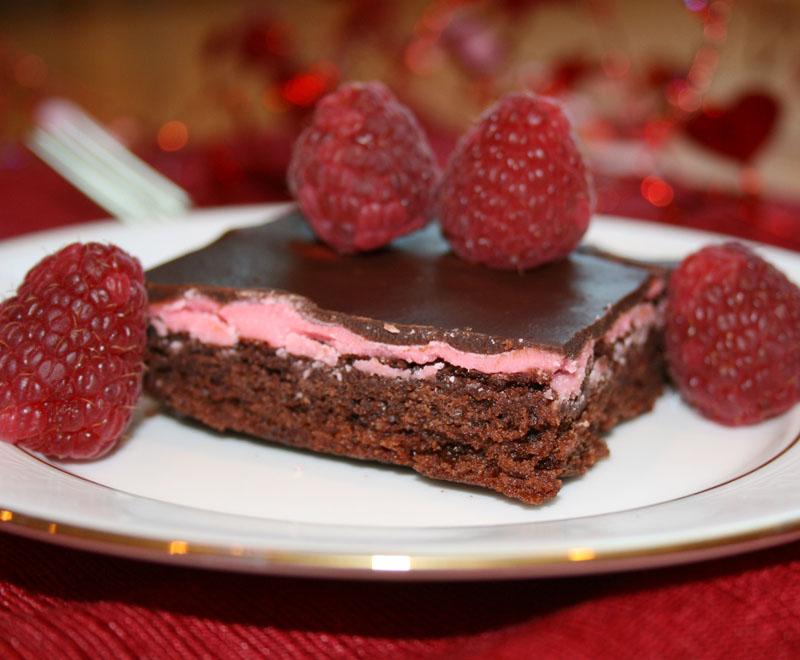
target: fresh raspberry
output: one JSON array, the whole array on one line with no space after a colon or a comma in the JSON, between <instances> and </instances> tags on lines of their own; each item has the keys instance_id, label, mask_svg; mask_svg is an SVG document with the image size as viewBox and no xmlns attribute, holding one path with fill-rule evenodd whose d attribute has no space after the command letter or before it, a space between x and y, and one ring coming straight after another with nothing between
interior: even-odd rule
<instances>
[{"instance_id":1,"label":"fresh raspberry","mask_svg":"<svg viewBox=\"0 0 800 660\"><path fill-rule=\"evenodd\" d=\"M0 306L0 439L58 458L89 459L99 457L112 449L131 419L132 409L140 394L145 340L145 293L143 273L139 262L117 247L93 243L75 243L45 258L29 272L15 295Z\"/></svg>"},{"instance_id":2,"label":"fresh raspberry","mask_svg":"<svg viewBox=\"0 0 800 660\"><path fill-rule=\"evenodd\" d=\"M592 179L574 138L569 120L554 101L528 94L512 93L499 100L458 142L446 166L438 196L439 218L443 232L457 255L468 261L498 268L521 270L564 257L574 249L587 229L594 204L594 191Z\"/></svg>"},{"instance_id":3,"label":"fresh raspberry","mask_svg":"<svg viewBox=\"0 0 800 660\"><path fill-rule=\"evenodd\" d=\"M666 329L666 357L671 376L684 398L711 419L733 426L755 423L784 412L800 399L800 289L783 274L743 244L732 242L721 245L707 247L685 258L670 277Z\"/></svg>"},{"instance_id":4,"label":"fresh raspberry","mask_svg":"<svg viewBox=\"0 0 800 660\"><path fill-rule=\"evenodd\" d=\"M348 253L376 249L427 224L432 214L432 200L438 176L434 155L425 134L411 111L399 102L385 86L377 82L346 84L322 99L316 108L312 124L303 131L295 143L288 171L288 185L318 237L339 252Z\"/></svg>"}]
</instances>

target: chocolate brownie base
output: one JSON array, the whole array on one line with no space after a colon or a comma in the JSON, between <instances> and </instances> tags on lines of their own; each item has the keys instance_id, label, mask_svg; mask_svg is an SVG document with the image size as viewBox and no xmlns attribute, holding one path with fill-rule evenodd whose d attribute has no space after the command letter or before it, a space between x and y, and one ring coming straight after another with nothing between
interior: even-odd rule
<instances>
[{"instance_id":1,"label":"chocolate brownie base","mask_svg":"<svg viewBox=\"0 0 800 660\"><path fill-rule=\"evenodd\" d=\"M241 432L283 444L325 453L407 466L429 477L485 487L534 505L555 497L563 478L580 475L609 452L603 434L618 423L649 410L662 390L663 374L659 329L655 325L644 343L625 345L625 336L608 345L604 340L597 342L580 395L555 404L546 387L531 376L486 374L447 365L427 379L387 378L359 371L345 358L334 368L272 349L262 342L242 340L235 348L202 344L184 334L162 336L150 329L145 388L174 412L198 420L215 429ZM395 362L389 366L401 368L409 365Z\"/></svg>"}]
</instances>

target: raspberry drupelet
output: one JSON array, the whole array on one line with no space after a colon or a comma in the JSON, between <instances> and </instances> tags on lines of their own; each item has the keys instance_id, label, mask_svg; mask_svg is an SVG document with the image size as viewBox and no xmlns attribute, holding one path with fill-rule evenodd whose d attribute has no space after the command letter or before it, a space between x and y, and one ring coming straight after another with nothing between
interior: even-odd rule
<instances>
[{"instance_id":1,"label":"raspberry drupelet","mask_svg":"<svg viewBox=\"0 0 800 660\"><path fill-rule=\"evenodd\" d=\"M95 243L74 243L47 257L29 271L15 295L0 306L0 439L56 458L69 459L90 459L99 457L112 449L130 422L133 408L141 392L145 338L145 309L146 295L142 268L138 261L117 247Z\"/></svg>"}]
</instances>

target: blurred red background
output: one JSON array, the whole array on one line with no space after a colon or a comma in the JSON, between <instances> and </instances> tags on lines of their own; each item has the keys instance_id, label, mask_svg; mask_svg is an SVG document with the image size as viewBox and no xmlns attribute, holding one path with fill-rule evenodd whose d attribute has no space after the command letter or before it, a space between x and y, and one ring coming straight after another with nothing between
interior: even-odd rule
<instances>
[{"instance_id":1,"label":"blurred red background","mask_svg":"<svg viewBox=\"0 0 800 660\"><path fill-rule=\"evenodd\" d=\"M318 98L342 80L380 78L420 115L442 160L459 134L491 101L510 89L528 89L560 97L572 117L597 175L600 212L679 222L690 213L696 226L718 226L721 213L734 233L763 240L800 241L800 49L795 38L800 20L799 0L663 0L505 1L429 0L398 1L360 0L273 2L42 0L20 3L2 0L0 32L0 191L12 213L19 169L38 165L20 143L30 126L32 108L43 95L64 95L80 103L144 157L191 192L200 206L285 199L284 171L293 139ZM87 202L86 214L103 214Z\"/></svg>"}]
</instances>

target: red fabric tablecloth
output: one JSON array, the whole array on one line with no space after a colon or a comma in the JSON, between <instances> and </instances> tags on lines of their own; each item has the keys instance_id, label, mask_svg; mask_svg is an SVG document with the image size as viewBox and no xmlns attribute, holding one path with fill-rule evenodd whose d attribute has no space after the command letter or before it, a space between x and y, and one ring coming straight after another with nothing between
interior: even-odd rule
<instances>
[{"instance_id":1,"label":"red fabric tablecloth","mask_svg":"<svg viewBox=\"0 0 800 660\"><path fill-rule=\"evenodd\" d=\"M365 658L446 658L456 660L536 658L582 659L629 658L800 658L800 542L735 557L664 569L597 576L537 580L449 583L358 582L267 577L164 566L67 549L2 533L0 525L0 658ZM105 214L24 152L17 152L0 169L0 237L101 217ZM743 201L728 199L721 216L692 205L688 192L669 210L644 207L635 181L603 182L602 210L648 216L664 221L721 230L799 249L800 211L789 203L762 207L770 213L741 212ZM265 191L265 200L280 193Z\"/></svg>"}]
</instances>

